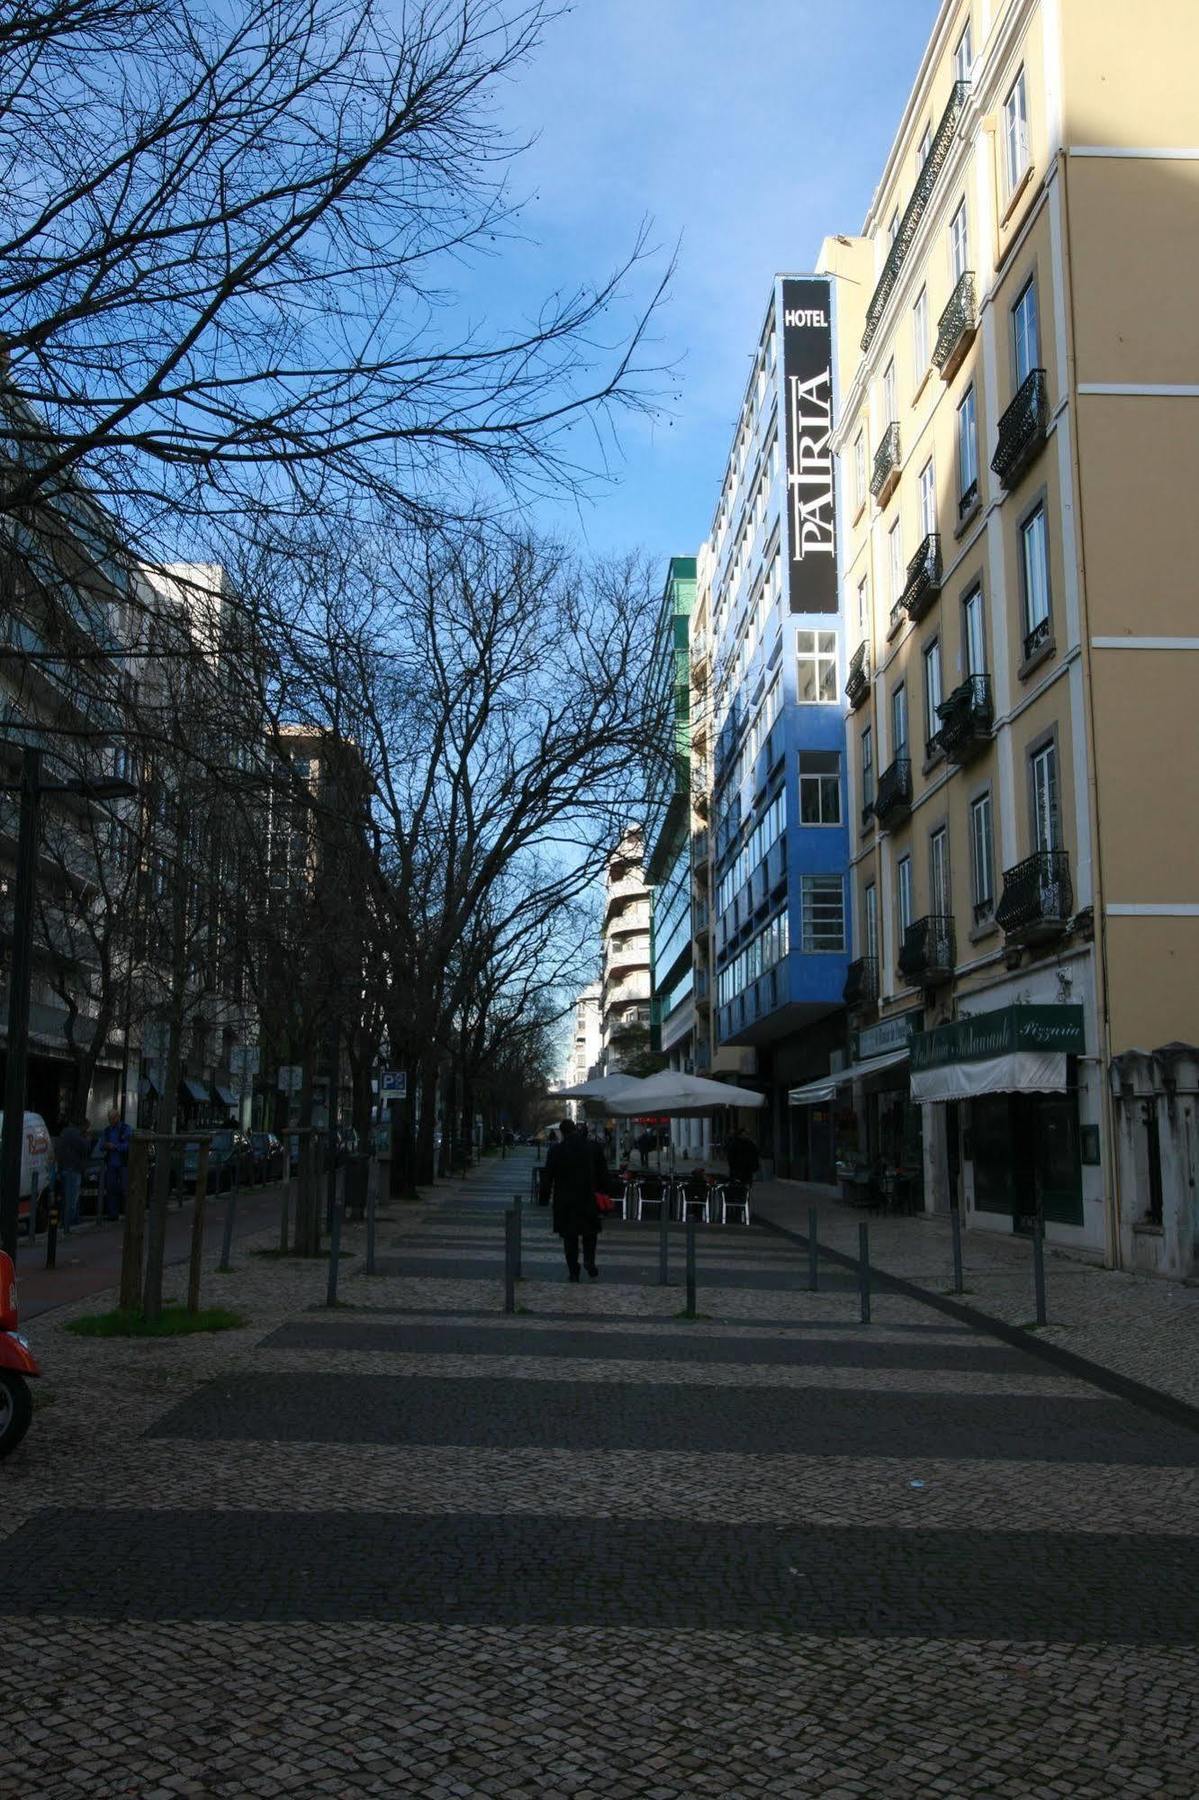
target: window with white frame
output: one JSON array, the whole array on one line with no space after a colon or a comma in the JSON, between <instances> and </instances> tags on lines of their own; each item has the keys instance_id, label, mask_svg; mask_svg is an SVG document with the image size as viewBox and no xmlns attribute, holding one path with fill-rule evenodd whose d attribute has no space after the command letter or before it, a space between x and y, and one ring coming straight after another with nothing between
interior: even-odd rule
<instances>
[{"instance_id":1,"label":"window with white frame","mask_svg":"<svg viewBox=\"0 0 1199 1800\"><path fill-rule=\"evenodd\" d=\"M894 210L888 229L889 243L894 244L898 234L900 217L898 209Z\"/></svg>"},{"instance_id":2,"label":"window with white frame","mask_svg":"<svg viewBox=\"0 0 1199 1800\"><path fill-rule=\"evenodd\" d=\"M935 916L948 917L952 912L949 860L949 848L948 829L942 826L931 834L929 842L930 862L930 910Z\"/></svg>"},{"instance_id":3,"label":"window with white frame","mask_svg":"<svg viewBox=\"0 0 1199 1800\"><path fill-rule=\"evenodd\" d=\"M917 144L915 154L915 171L918 178L926 162L931 148L932 136L931 122L926 124Z\"/></svg>"},{"instance_id":4,"label":"window with white frame","mask_svg":"<svg viewBox=\"0 0 1199 1800\"><path fill-rule=\"evenodd\" d=\"M906 686L901 682L894 690L892 694L891 720L892 724L892 755L894 759L905 759L908 753L908 711Z\"/></svg>"},{"instance_id":5,"label":"window with white frame","mask_svg":"<svg viewBox=\"0 0 1199 1800\"><path fill-rule=\"evenodd\" d=\"M954 67L955 79L959 81L970 81L973 64L972 22L968 16L963 30L958 39L954 53Z\"/></svg>"},{"instance_id":6,"label":"window with white frame","mask_svg":"<svg viewBox=\"0 0 1199 1800\"><path fill-rule=\"evenodd\" d=\"M1060 847L1060 827L1058 777L1056 744L1051 741L1033 755L1031 760L1034 846L1038 852L1054 851Z\"/></svg>"},{"instance_id":7,"label":"window with white frame","mask_svg":"<svg viewBox=\"0 0 1199 1800\"><path fill-rule=\"evenodd\" d=\"M967 675L976 676L986 674L985 626L983 593L980 586L975 586L966 596L963 602L963 640Z\"/></svg>"},{"instance_id":8,"label":"window with white frame","mask_svg":"<svg viewBox=\"0 0 1199 1800\"><path fill-rule=\"evenodd\" d=\"M975 388L971 385L966 391L957 409L957 431L959 494L959 516L964 515L971 507L978 496L979 468Z\"/></svg>"},{"instance_id":9,"label":"window with white frame","mask_svg":"<svg viewBox=\"0 0 1199 1800\"><path fill-rule=\"evenodd\" d=\"M952 282L955 286L966 272L969 266L968 233L966 203L963 198L954 213L950 225L949 238Z\"/></svg>"},{"instance_id":10,"label":"window with white frame","mask_svg":"<svg viewBox=\"0 0 1199 1800\"><path fill-rule=\"evenodd\" d=\"M884 428L897 420L898 415L896 399L896 375L894 359L890 359L886 367L883 377L883 402Z\"/></svg>"},{"instance_id":11,"label":"window with white frame","mask_svg":"<svg viewBox=\"0 0 1199 1800\"><path fill-rule=\"evenodd\" d=\"M837 697L837 644L835 632L799 630L796 637L798 684L797 695L800 703L809 704L835 702Z\"/></svg>"},{"instance_id":12,"label":"window with white frame","mask_svg":"<svg viewBox=\"0 0 1199 1800\"><path fill-rule=\"evenodd\" d=\"M975 922L980 924L994 909L994 870L992 836L992 801L989 789L973 801L970 808L971 830L971 864L972 900Z\"/></svg>"},{"instance_id":13,"label":"window with white frame","mask_svg":"<svg viewBox=\"0 0 1199 1800\"><path fill-rule=\"evenodd\" d=\"M904 586L904 572L900 531L900 522L897 518L889 531L888 540L889 598L892 609L897 605Z\"/></svg>"},{"instance_id":14,"label":"window with white frame","mask_svg":"<svg viewBox=\"0 0 1199 1800\"><path fill-rule=\"evenodd\" d=\"M806 953L842 953L845 947L844 888L843 876L838 875L810 875L801 877L802 950Z\"/></svg>"},{"instance_id":15,"label":"window with white frame","mask_svg":"<svg viewBox=\"0 0 1199 1800\"><path fill-rule=\"evenodd\" d=\"M863 576L859 581L857 590L858 624L859 630L865 633L867 629L868 617L868 584L867 577Z\"/></svg>"},{"instance_id":16,"label":"window with white frame","mask_svg":"<svg viewBox=\"0 0 1199 1800\"><path fill-rule=\"evenodd\" d=\"M866 725L861 732L861 784L863 809L872 805L875 797L875 779L873 734L871 726Z\"/></svg>"},{"instance_id":17,"label":"window with white frame","mask_svg":"<svg viewBox=\"0 0 1199 1800\"><path fill-rule=\"evenodd\" d=\"M1030 158L1027 99L1025 70L1022 66L1004 102L1003 117L1003 142L1005 191L1009 196L1015 191L1029 166Z\"/></svg>"},{"instance_id":18,"label":"window with white frame","mask_svg":"<svg viewBox=\"0 0 1199 1800\"><path fill-rule=\"evenodd\" d=\"M1017 389L1040 364L1039 329L1035 280L1029 279L1012 309L1012 319L1015 381Z\"/></svg>"},{"instance_id":19,"label":"window with white frame","mask_svg":"<svg viewBox=\"0 0 1199 1800\"><path fill-rule=\"evenodd\" d=\"M934 462L930 457L921 471L919 479L919 500L921 536L925 537L935 532L937 528Z\"/></svg>"},{"instance_id":20,"label":"window with white frame","mask_svg":"<svg viewBox=\"0 0 1199 1800\"><path fill-rule=\"evenodd\" d=\"M854 440L853 457L854 484L853 489L855 509L864 503L867 489L866 456L864 431L860 430Z\"/></svg>"},{"instance_id":21,"label":"window with white frame","mask_svg":"<svg viewBox=\"0 0 1199 1800\"><path fill-rule=\"evenodd\" d=\"M898 860L896 867L896 884L897 918L899 937L901 943L912 922L913 910L912 868L910 855L905 855Z\"/></svg>"},{"instance_id":22,"label":"window with white frame","mask_svg":"<svg viewBox=\"0 0 1199 1800\"><path fill-rule=\"evenodd\" d=\"M922 286L913 306L913 345L915 374L918 382L928 370L930 354L929 331L929 312L927 288Z\"/></svg>"},{"instance_id":23,"label":"window with white frame","mask_svg":"<svg viewBox=\"0 0 1199 1800\"><path fill-rule=\"evenodd\" d=\"M1021 525L1021 560L1023 587L1026 656L1048 637L1051 606L1046 513L1042 504Z\"/></svg>"},{"instance_id":24,"label":"window with white frame","mask_svg":"<svg viewBox=\"0 0 1199 1800\"><path fill-rule=\"evenodd\" d=\"M839 825L841 821L840 755L836 752L800 751L799 756L800 821L806 825Z\"/></svg>"},{"instance_id":25,"label":"window with white frame","mask_svg":"<svg viewBox=\"0 0 1199 1800\"><path fill-rule=\"evenodd\" d=\"M923 655L926 732L926 748L930 756L936 747L934 741L935 735L941 726L937 711L942 699L941 651L939 636L935 637L925 647Z\"/></svg>"},{"instance_id":26,"label":"window with white frame","mask_svg":"<svg viewBox=\"0 0 1199 1800\"><path fill-rule=\"evenodd\" d=\"M878 950L878 901L876 885L872 882L866 887L864 895L864 927L863 954L877 960Z\"/></svg>"}]
</instances>

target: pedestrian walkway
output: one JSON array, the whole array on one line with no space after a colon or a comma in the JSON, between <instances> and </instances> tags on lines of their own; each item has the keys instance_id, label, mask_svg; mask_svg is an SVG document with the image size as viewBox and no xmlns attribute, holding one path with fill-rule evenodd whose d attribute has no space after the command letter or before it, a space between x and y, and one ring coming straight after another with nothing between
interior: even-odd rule
<instances>
[{"instance_id":1,"label":"pedestrian walkway","mask_svg":"<svg viewBox=\"0 0 1199 1800\"><path fill-rule=\"evenodd\" d=\"M242 1254L206 1288L251 1321L240 1332L167 1344L75 1340L56 1313L34 1323L55 1398L1 1477L0 1628L21 1661L19 1692L7 1706L0 1796L357 1795L687 1800L694 1796L1107 1796L1192 1794L1199 1584L1199 1433L1162 1420L901 1294L879 1293L864 1327L852 1273L832 1269L811 1294L804 1251L766 1226L699 1231L697 1319L683 1317L682 1232L671 1233L671 1286L659 1286L657 1227L615 1224L602 1234L599 1280L570 1285L544 1210L527 1209L518 1312L503 1313L502 1212L529 1184L531 1157L489 1162L416 1206L389 1203L379 1223L379 1274L365 1276L362 1226L346 1226L338 1307L325 1307L325 1267Z\"/></svg>"}]
</instances>

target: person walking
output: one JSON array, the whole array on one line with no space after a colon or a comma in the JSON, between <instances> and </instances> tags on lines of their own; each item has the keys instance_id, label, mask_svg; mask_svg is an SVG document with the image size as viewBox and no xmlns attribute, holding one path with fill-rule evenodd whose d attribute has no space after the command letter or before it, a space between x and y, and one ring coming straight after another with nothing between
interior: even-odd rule
<instances>
[{"instance_id":1,"label":"person walking","mask_svg":"<svg viewBox=\"0 0 1199 1800\"><path fill-rule=\"evenodd\" d=\"M545 1184L552 1206L552 1229L561 1237L570 1281L580 1281L580 1240L582 1247L583 1264L592 1280L599 1274L596 1259L598 1233L601 1227L600 1211L596 1201L596 1192L608 1192L610 1178L600 1147L577 1130L573 1120L565 1119L560 1124L560 1141L549 1150L545 1167Z\"/></svg>"},{"instance_id":2,"label":"person walking","mask_svg":"<svg viewBox=\"0 0 1199 1800\"><path fill-rule=\"evenodd\" d=\"M91 1143L86 1131L86 1119L77 1123L65 1118L61 1123L54 1141L54 1150L63 1204L63 1231L69 1234L79 1221L79 1198L82 1179L90 1153Z\"/></svg>"},{"instance_id":3,"label":"person walking","mask_svg":"<svg viewBox=\"0 0 1199 1800\"><path fill-rule=\"evenodd\" d=\"M725 1151L730 1179L743 1183L748 1189L759 1166L760 1159L757 1145L739 1124L726 1142Z\"/></svg>"},{"instance_id":4,"label":"person walking","mask_svg":"<svg viewBox=\"0 0 1199 1800\"><path fill-rule=\"evenodd\" d=\"M131 1127L121 1118L119 1110L114 1107L108 1112L109 1123L101 1135L100 1145L104 1160L103 1203L104 1217L112 1222L118 1219L123 1208L126 1195L129 1149L133 1135Z\"/></svg>"},{"instance_id":5,"label":"person walking","mask_svg":"<svg viewBox=\"0 0 1199 1800\"><path fill-rule=\"evenodd\" d=\"M647 1128L638 1137L635 1142L635 1146L641 1158L641 1167L644 1171L649 1165L649 1157L656 1145L656 1139L654 1133Z\"/></svg>"}]
</instances>

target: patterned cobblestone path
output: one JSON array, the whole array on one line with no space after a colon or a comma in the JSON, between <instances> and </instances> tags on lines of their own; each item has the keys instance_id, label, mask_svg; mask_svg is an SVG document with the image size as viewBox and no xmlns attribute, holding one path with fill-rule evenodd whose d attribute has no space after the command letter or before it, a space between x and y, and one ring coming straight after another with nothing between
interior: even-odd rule
<instances>
[{"instance_id":1,"label":"patterned cobblestone path","mask_svg":"<svg viewBox=\"0 0 1199 1800\"><path fill-rule=\"evenodd\" d=\"M23 1449L0 1473L0 1619L7 1672L0 1796L199 1795L605 1796L1124 1796L1199 1792L1196 1641L1199 1636L1199 1437L905 1298L879 1294L867 1329L844 1271L806 1292L807 1259L765 1229L701 1231L699 1319L681 1316L681 1237L672 1240L672 1287L657 1287L657 1228L618 1225L604 1234L599 1281L570 1286L542 1212L528 1219L519 1314L504 1317L499 1279L500 1209L529 1173L520 1157L381 1225L380 1275L364 1277L360 1228L349 1227L338 1310L323 1308L323 1269L247 1255L207 1292L247 1314L244 1331L167 1345L74 1340L50 1314L34 1330L52 1393Z\"/></svg>"}]
</instances>

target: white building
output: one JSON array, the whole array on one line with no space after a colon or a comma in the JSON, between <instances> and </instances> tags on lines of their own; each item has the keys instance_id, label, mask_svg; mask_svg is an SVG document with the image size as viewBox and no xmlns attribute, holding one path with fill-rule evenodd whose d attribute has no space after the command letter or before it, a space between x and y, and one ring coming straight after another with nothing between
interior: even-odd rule
<instances>
[{"instance_id":1,"label":"white building","mask_svg":"<svg viewBox=\"0 0 1199 1800\"><path fill-rule=\"evenodd\" d=\"M649 1047L652 981L651 970L650 896L643 874L644 840L640 825L629 829L610 859L606 876L602 930L603 970L600 994L601 1059L604 1074L621 1070L630 1056Z\"/></svg>"}]
</instances>

